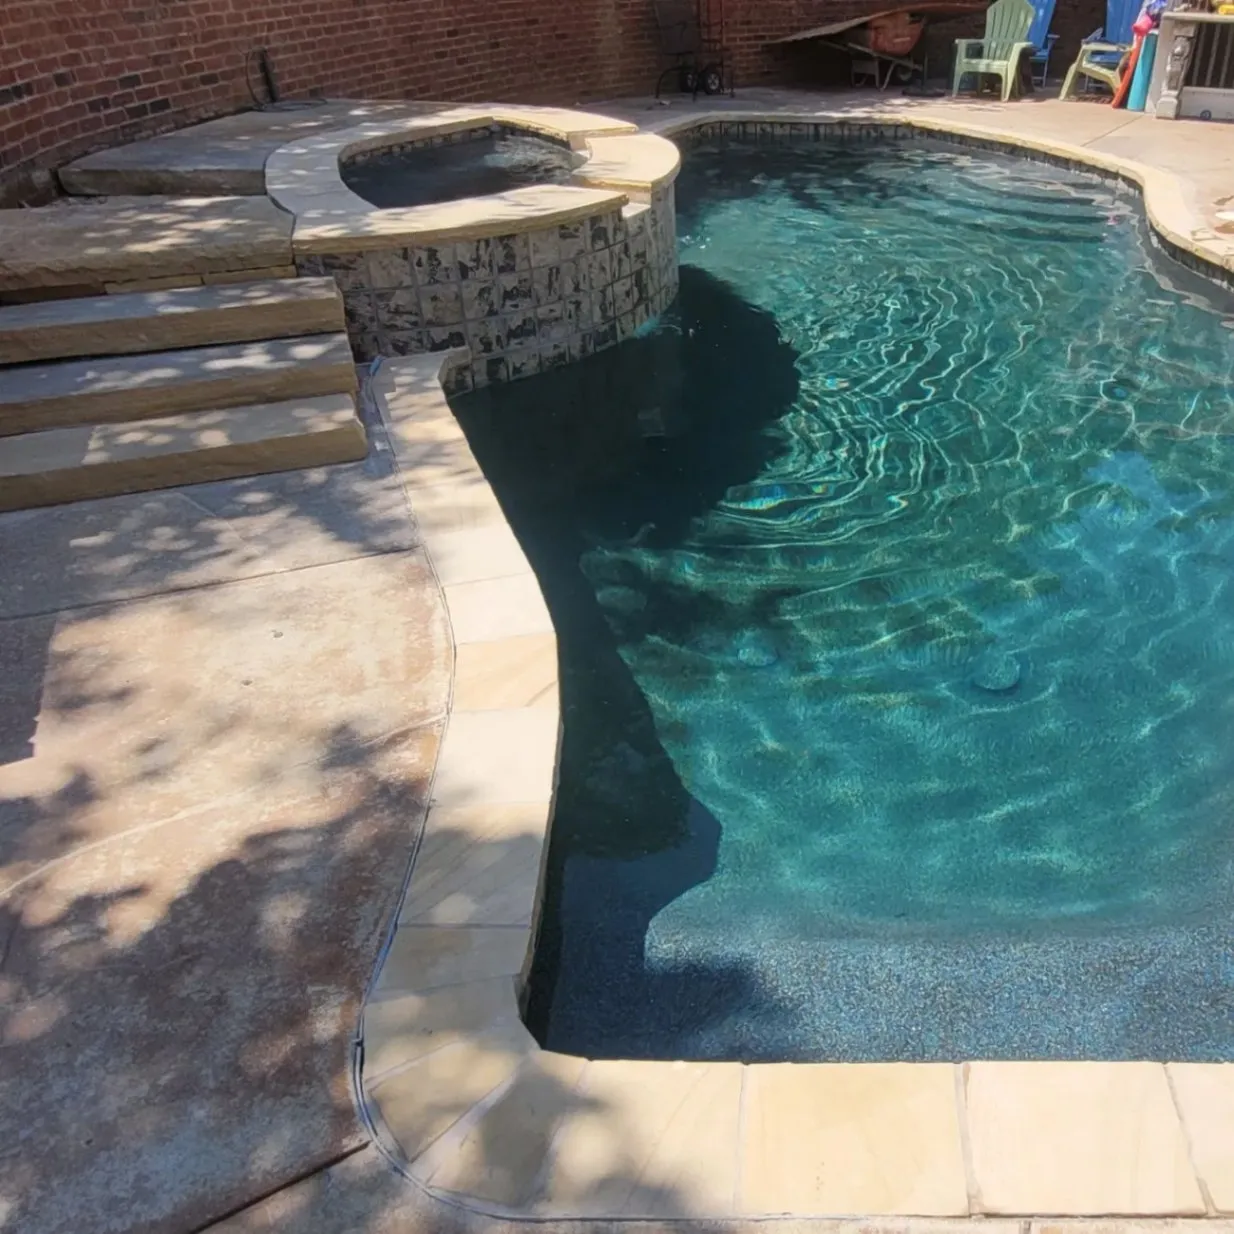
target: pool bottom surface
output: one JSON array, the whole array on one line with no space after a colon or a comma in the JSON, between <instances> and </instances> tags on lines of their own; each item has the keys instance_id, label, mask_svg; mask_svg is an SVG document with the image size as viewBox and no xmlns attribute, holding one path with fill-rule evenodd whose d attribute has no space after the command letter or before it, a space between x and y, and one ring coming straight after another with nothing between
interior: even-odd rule
<instances>
[{"instance_id":1,"label":"pool bottom surface","mask_svg":"<svg viewBox=\"0 0 1234 1234\"><path fill-rule=\"evenodd\" d=\"M650 335L570 370L459 400L459 417L541 580L559 636L565 739L531 1019L548 1047L583 1055L755 1059L1234 1058L1234 967L1229 912L1234 871L1234 745L1227 738L1234 709L1234 307L1227 296L1148 254L1133 200L1077 176L924 143L846 146L695 151L677 183L683 263L680 304Z\"/></svg>"}]
</instances>

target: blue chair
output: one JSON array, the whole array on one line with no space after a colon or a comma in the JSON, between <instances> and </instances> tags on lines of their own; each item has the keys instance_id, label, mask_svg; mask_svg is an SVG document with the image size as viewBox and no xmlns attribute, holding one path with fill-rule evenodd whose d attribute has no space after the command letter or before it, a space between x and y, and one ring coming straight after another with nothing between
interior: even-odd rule
<instances>
[{"instance_id":1,"label":"blue chair","mask_svg":"<svg viewBox=\"0 0 1234 1234\"><path fill-rule=\"evenodd\" d=\"M1035 17L1027 38L1034 50L1030 58L1031 72L1034 85L1043 87L1046 83L1050 56L1059 35L1049 33L1055 7L1055 0L1034 0Z\"/></svg>"},{"instance_id":2,"label":"blue chair","mask_svg":"<svg viewBox=\"0 0 1234 1234\"><path fill-rule=\"evenodd\" d=\"M1143 0L1107 0L1105 25L1083 41L1078 57L1067 73L1060 97L1065 98L1072 96L1078 76L1099 81L1116 91L1119 84L1119 68L1132 46L1133 36L1132 27L1142 8Z\"/></svg>"}]
</instances>

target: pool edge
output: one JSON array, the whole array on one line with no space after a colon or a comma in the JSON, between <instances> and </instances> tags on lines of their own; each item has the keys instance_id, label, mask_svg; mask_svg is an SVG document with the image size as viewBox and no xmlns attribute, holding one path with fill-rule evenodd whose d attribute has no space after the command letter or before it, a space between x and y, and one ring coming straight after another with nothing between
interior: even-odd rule
<instances>
[{"instance_id":1,"label":"pool edge","mask_svg":"<svg viewBox=\"0 0 1234 1234\"><path fill-rule=\"evenodd\" d=\"M357 1099L377 1144L418 1193L414 1206L433 1205L435 1228L492 1228L493 1223L652 1222L736 1229L772 1221L812 1230L881 1229L943 1234L979 1218L988 1234L1023 1234L1034 1217L1037 1234L1179 1229L1233 1230L1221 1217L1234 1211L1234 1065L1134 1062L759 1064L586 1060L543 1051L521 1024L519 1002L534 945L560 746L553 627L539 589L447 402L444 386L466 352L385 361L369 384L447 607L455 672L424 837L444 818L472 844L445 844L455 866L475 859L492 871L485 846L519 840L508 880L453 880L476 894L427 896L433 912L416 907L426 847L413 854L408 890L366 1002L355 1067ZM478 646L488 671L457 670Z\"/></svg>"}]
</instances>

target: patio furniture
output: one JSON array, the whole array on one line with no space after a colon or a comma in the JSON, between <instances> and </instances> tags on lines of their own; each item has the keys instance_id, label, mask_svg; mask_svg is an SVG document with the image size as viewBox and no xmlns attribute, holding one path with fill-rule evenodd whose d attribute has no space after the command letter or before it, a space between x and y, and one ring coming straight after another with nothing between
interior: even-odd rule
<instances>
[{"instance_id":1,"label":"patio furniture","mask_svg":"<svg viewBox=\"0 0 1234 1234\"><path fill-rule=\"evenodd\" d=\"M997 76L1000 80L1002 102L1008 100L1016 86L1021 55L1032 47L1027 35L1035 20L1035 12L1030 0L998 0L987 10L985 33L981 40L962 39L956 41L956 55L952 96L959 93L962 78L969 74Z\"/></svg>"},{"instance_id":2,"label":"patio furniture","mask_svg":"<svg viewBox=\"0 0 1234 1234\"><path fill-rule=\"evenodd\" d=\"M659 99L666 81L676 76L680 89L697 97L700 91L706 94L734 93L732 75L727 63L727 51L724 45L725 21L724 0L653 0L653 9L656 21L660 56L671 61L658 76L655 95Z\"/></svg>"},{"instance_id":3,"label":"patio furniture","mask_svg":"<svg viewBox=\"0 0 1234 1234\"><path fill-rule=\"evenodd\" d=\"M1120 79L1120 70L1132 47L1132 26L1140 11L1142 0L1107 0L1105 25L1083 41L1079 54L1066 75L1060 97L1065 99L1073 95L1079 78L1087 79L1095 80L1109 87L1111 91L1117 91Z\"/></svg>"},{"instance_id":4,"label":"patio furniture","mask_svg":"<svg viewBox=\"0 0 1234 1234\"><path fill-rule=\"evenodd\" d=\"M1055 0L1036 0L1034 20L1028 34L1028 40L1034 49L1030 58L1030 73L1034 86L1044 86L1047 80L1050 56L1059 36L1050 32L1055 6Z\"/></svg>"},{"instance_id":5,"label":"patio furniture","mask_svg":"<svg viewBox=\"0 0 1234 1234\"><path fill-rule=\"evenodd\" d=\"M928 68L926 58L912 55L930 22L980 12L985 8L984 0L917 0L913 4L831 22L776 39L769 46L776 46L809 42L849 55L852 84L860 78L873 79L876 88L884 90L895 80L906 83L916 77L924 83Z\"/></svg>"}]
</instances>

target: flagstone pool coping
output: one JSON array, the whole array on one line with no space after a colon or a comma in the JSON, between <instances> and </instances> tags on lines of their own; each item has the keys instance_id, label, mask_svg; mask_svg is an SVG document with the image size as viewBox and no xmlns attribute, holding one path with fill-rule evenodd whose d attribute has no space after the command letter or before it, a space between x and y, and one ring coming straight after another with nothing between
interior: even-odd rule
<instances>
[{"instance_id":1,"label":"flagstone pool coping","mask_svg":"<svg viewBox=\"0 0 1234 1234\"><path fill-rule=\"evenodd\" d=\"M633 123L585 112L552 108L459 105L445 107L423 115L373 119L347 128L316 133L282 145L271 153L265 165L266 193L295 218L292 243L296 255L356 251L399 243L410 245L489 237L570 222L635 202L649 203L655 190L672 183L680 164L677 146L658 135L640 131ZM520 129L569 147L580 160L568 184L545 184L442 203L399 208L378 208L348 188L341 173L348 160L410 144L431 143L494 125Z\"/></svg>"},{"instance_id":2,"label":"flagstone pool coping","mask_svg":"<svg viewBox=\"0 0 1234 1234\"><path fill-rule=\"evenodd\" d=\"M717 1228L769 1221L823 1225L837 1218L1184 1218L1183 1222L1066 1221L1062 1229L1227 1228L1234 1211L1234 1065L1163 1062L1002 1062L835 1064L756 1064L582 1059L542 1050L521 1023L520 1000L534 947L560 742L555 633L537 582L449 407L442 385L469 353L450 352L385 361L367 387L381 414L448 611L454 646L453 697L425 826L413 856L404 903L365 1006L356 1067L358 1098L375 1140L398 1170L443 1212L513 1221L691 1221ZM1171 246L1230 271L1234 259L1213 250L1173 174L1062 143L1023 138L1010 130L904 119L897 123L1091 166L1140 185L1151 225ZM688 118L675 132L708 123L819 124L821 117L730 113Z\"/></svg>"}]
</instances>

